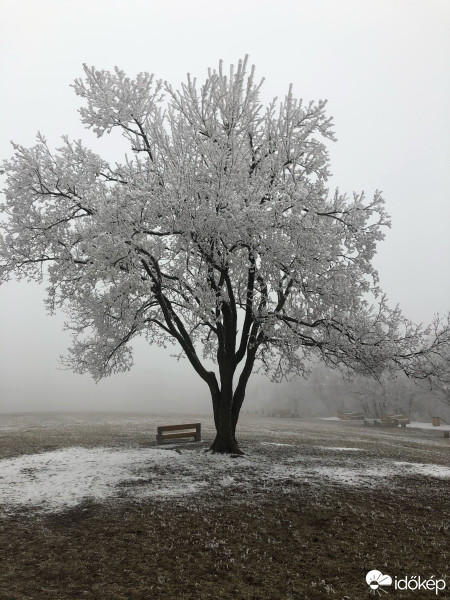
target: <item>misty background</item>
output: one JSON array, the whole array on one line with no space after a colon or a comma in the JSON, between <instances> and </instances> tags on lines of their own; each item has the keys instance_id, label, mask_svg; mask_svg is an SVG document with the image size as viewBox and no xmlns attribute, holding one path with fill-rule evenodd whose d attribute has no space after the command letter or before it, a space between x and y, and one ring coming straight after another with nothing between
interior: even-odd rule
<instances>
[{"instance_id":1,"label":"misty background","mask_svg":"<svg viewBox=\"0 0 450 600\"><path fill-rule=\"evenodd\" d=\"M435 313L446 313L450 307L450 204L449 200L450 126L448 111L450 104L450 3L446 0L322 0L317 2L301 0L233 0L226 3L138 0L95 0L61 1L3 0L0 4L0 133L0 159L11 157L10 139L26 147L34 144L37 131L44 133L51 147L59 147L63 135L82 140L108 161L121 160L125 148L119 135L99 138L81 126L77 110L81 103L69 85L82 74L82 62L104 70L119 66L130 78L145 70L178 86L188 71L202 80L208 67L216 67L220 59L233 64L248 53L258 76L266 79L260 96L265 101L284 96L292 82L295 96L308 100L328 99L328 114L333 116L338 142L330 146L331 190L337 187L348 193L364 191L370 198L376 189L382 190L392 222L375 260L382 287L393 306L399 303L405 315L417 323L429 323ZM135 341L135 364L132 371L94 383L87 375L81 376L59 369L58 358L70 344L70 337L63 329L65 315L47 316L43 305L44 287L25 282L11 282L0 287L0 412L93 410L211 412L209 390L184 359L178 362L166 351L148 346L143 339ZM317 367L308 383L300 379L276 386L258 374L250 381L244 410L271 412L277 402L286 409L295 405L302 416L334 414L337 407L350 410L361 405L362 398L387 397L394 408L401 402L425 417L439 400L398 381L380 386L371 381L345 384L337 374Z\"/></svg>"}]
</instances>

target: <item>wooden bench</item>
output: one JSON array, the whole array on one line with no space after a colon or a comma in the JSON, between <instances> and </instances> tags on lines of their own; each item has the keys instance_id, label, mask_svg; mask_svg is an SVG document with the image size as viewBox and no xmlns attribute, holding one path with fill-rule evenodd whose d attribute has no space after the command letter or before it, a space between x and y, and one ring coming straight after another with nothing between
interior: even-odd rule
<instances>
[{"instance_id":1,"label":"wooden bench","mask_svg":"<svg viewBox=\"0 0 450 600\"><path fill-rule=\"evenodd\" d=\"M389 427L398 427L399 424L403 427L407 427L405 426L410 423L410 418L406 415L383 415L381 418L381 422L382 426Z\"/></svg>"},{"instance_id":2,"label":"wooden bench","mask_svg":"<svg viewBox=\"0 0 450 600\"><path fill-rule=\"evenodd\" d=\"M194 438L194 441L201 441L201 423L195 423L191 424L170 425L162 426L158 426L156 438L158 444L162 444L164 441L176 439L189 438Z\"/></svg>"},{"instance_id":3,"label":"wooden bench","mask_svg":"<svg viewBox=\"0 0 450 600\"><path fill-rule=\"evenodd\" d=\"M396 415L396 418L398 422L402 427L406 427L407 424L410 424L410 417L406 415Z\"/></svg>"}]
</instances>

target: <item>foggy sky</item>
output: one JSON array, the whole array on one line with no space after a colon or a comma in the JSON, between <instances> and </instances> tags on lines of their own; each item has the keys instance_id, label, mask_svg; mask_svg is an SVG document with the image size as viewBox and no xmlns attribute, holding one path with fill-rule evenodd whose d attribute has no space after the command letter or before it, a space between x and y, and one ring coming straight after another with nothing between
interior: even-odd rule
<instances>
[{"instance_id":1,"label":"foggy sky","mask_svg":"<svg viewBox=\"0 0 450 600\"><path fill-rule=\"evenodd\" d=\"M82 74L82 62L104 70L118 66L130 76L145 70L176 85L190 72L202 80L208 67L216 67L220 59L235 63L247 53L259 76L267 78L262 90L262 98L283 97L292 81L295 96L308 100L328 99L328 113L333 116L338 140L331 148L332 187L350 193L365 190L369 198L376 189L382 189L393 224L375 259L382 287L393 305L399 303L407 317L427 324L436 312L444 313L450 309L450 203L449 199L450 129L448 110L450 103L450 3L446 0L318 0L234 0L218 4L207 1L72 0L2 0L0 50L0 159L11 156L10 139L25 146L34 145L37 131L43 132L52 147L60 145L60 135L79 138L108 160L122 160L120 144L108 136L98 139L80 125L77 112L80 102L69 85ZM35 284L9 283L0 287L0 411L109 409L124 410L188 410L191 405L200 410L210 411L208 389L185 361L177 362L170 354L139 341L135 345L135 365L132 372L95 383L86 375L80 376L58 369L58 358L71 342L68 334L62 331L65 316L47 317L42 303L44 291ZM260 378L249 386L250 401L257 398L264 383Z\"/></svg>"}]
</instances>

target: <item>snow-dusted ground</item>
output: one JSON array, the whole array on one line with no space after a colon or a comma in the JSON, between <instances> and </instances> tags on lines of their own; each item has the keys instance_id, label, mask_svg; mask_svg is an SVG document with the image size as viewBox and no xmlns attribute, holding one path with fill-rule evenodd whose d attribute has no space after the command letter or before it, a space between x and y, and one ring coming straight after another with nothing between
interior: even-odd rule
<instances>
[{"instance_id":1,"label":"snow-dusted ground","mask_svg":"<svg viewBox=\"0 0 450 600\"><path fill-rule=\"evenodd\" d=\"M433 462L446 462L442 458L448 450L447 439L434 449L434 437L421 440L417 435L403 432L406 438L379 429L348 427L337 424L305 424L300 420L255 419L243 422L242 433L247 442L245 457L235 458L208 453L206 444L193 444L140 447L136 444L88 447L70 444L70 440L54 451L23 454L0 460L0 510L9 513L25 508L46 512L59 511L76 506L85 501L101 501L124 498L138 500L189 497L191 493L226 494L229 490L252 493L255 488L271 489L275 486L282 494L299 485L322 488L332 485L372 488L402 481L403 477L416 476L428 477L430 481L450 480L450 468ZM0 430L24 435L47 432L50 440L53 430L64 431L88 426L81 417L45 419L21 419L5 423ZM110 419L100 416L89 421L91 428L119 427L116 437L128 433L133 441L135 429L140 435L151 433L153 438L155 420L148 417L117 417ZM424 462L396 459L403 456L402 439L418 448L413 456L423 458ZM212 433L211 424L206 424L207 432ZM389 457L381 454L390 451Z\"/></svg>"},{"instance_id":2,"label":"snow-dusted ground","mask_svg":"<svg viewBox=\"0 0 450 600\"><path fill-rule=\"evenodd\" d=\"M424 422L418 422L412 421L411 423L406 425L406 428L427 429L438 431L450 431L450 425L448 424L442 423L438 426L433 426L432 423ZM320 420L329 421L342 421L337 417L325 417Z\"/></svg>"},{"instance_id":3,"label":"snow-dusted ground","mask_svg":"<svg viewBox=\"0 0 450 600\"><path fill-rule=\"evenodd\" d=\"M173 450L156 448L132 450L120 450L112 448L95 448L71 447L56 451L22 456L0 461L0 497L7 506L34 506L44 510L56 510L74 506L85 500L100 500L119 495L125 486L135 484L143 484L137 496L152 496L184 495L199 490L202 482L191 483L193 466L189 458ZM166 476L160 475L163 468ZM136 486L132 495L136 495Z\"/></svg>"},{"instance_id":4,"label":"snow-dusted ground","mask_svg":"<svg viewBox=\"0 0 450 600\"><path fill-rule=\"evenodd\" d=\"M416 422L413 421L405 427L409 428L430 429L436 431L450 431L450 425L442 423L438 426L433 426L432 423Z\"/></svg>"}]
</instances>

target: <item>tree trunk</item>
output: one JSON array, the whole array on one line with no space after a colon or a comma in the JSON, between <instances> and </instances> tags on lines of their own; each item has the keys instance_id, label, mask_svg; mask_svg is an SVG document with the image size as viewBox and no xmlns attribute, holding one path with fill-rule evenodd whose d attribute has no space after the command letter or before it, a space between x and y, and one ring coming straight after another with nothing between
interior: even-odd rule
<instances>
[{"instance_id":1,"label":"tree trunk","mask_svg":"<svg viewBox=\"0 0 450 600\"><path fill-rule=\"evenodd\" d=\"M233 361L227 361L226 353L222 352L219 353L219 362L221 386L220 395L211 389L215 423L217 435L210 449L214 452L238 454L243 454L237 443L235 433L240 412L245 396L247 383L252 372L257 350L257 346L255 343L248 353L246 361L235 390L233 388L233 379L236 369L236 363L233 349Z\"/></svg>"},{"instance_id":2,"label":"tree trunk","mask_svg":"<svg viewBox=\"0 0 450 600\"><path fill-rule=\"evenodd\" d=\"M239 418L240 412L245 396L245 390L241 391L242 390L237 389L234 395L233 400L231 417L232 433L235 439L236 426Z\"/></svg>"},{"instance_id":3,"label":"tree trunk","mask_svg":"<svg viewBox=\"0 0 450 600\"><path fill-rule=\"evenodd\" d=\"M220 392L217 386L217 389L214 389L210 388L211 392L213 408L214 423L217 431L219 427L219 418L220 396Z\"/></svg>"},{"instance_id":4,"label":"tree trunk","mask_svg":"<svg viewBox=\"0 0 450 600\"><path fill-rule=\"evenodd\" d=\"M233 426L232 410L233 406L233 396L232 389L222 389L220 396L220 401L217 412L217 418L214 419L216 426L216 436L214 441L211 446L211 451L223 454L243 454L238 445L234 434L235 430Z\"/></svg>"},{"instance_id":5,"label":"tree trunk","mask_svg":"<svg viewBox=\"0 0 450 600\"><path fill-rule=\"evenodd\" d=\"M232 432L234 438L236 429L236 428L240 413L245 397L247 384L253 368L256 354L256 347L248 353L245 365L240 377L235 391L233 397L231 418L232 424Z\"/></svg>"}]
</instances>

